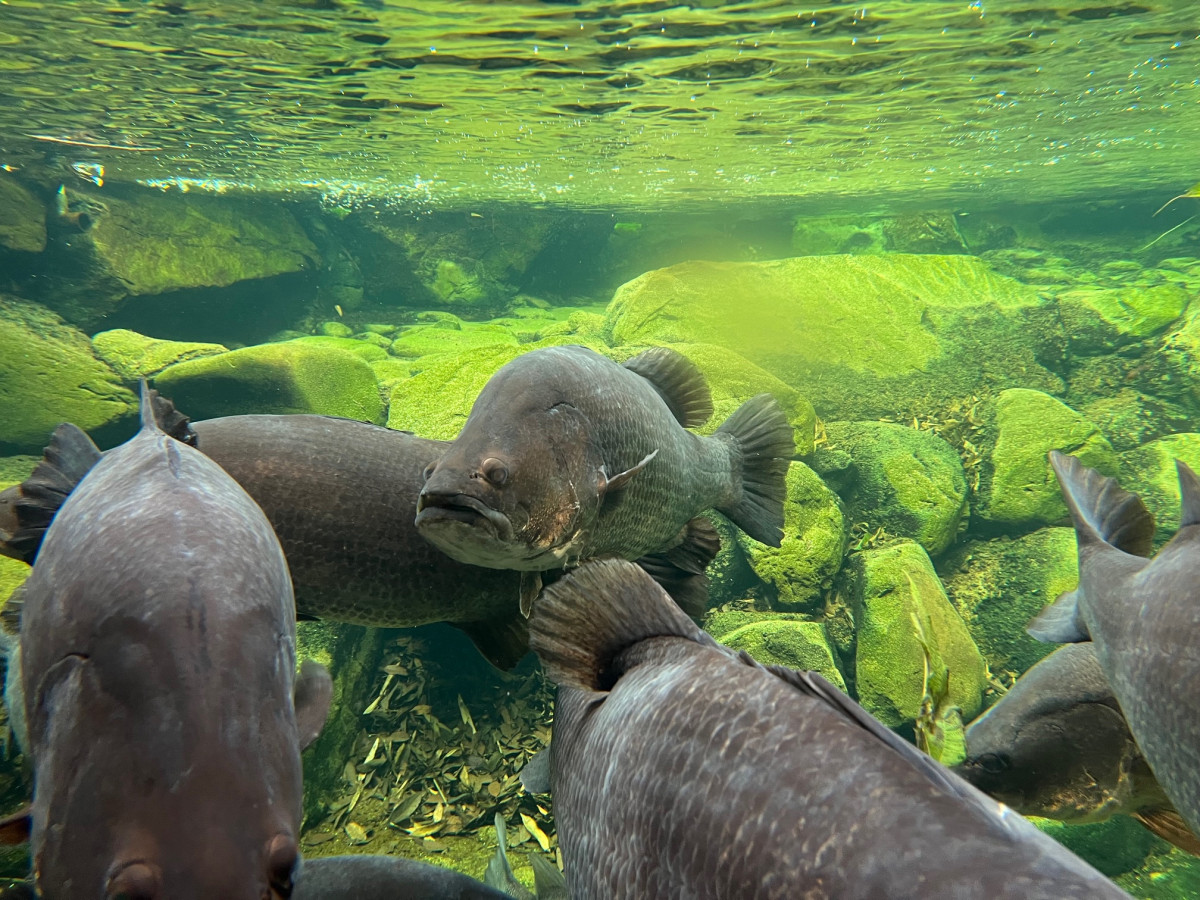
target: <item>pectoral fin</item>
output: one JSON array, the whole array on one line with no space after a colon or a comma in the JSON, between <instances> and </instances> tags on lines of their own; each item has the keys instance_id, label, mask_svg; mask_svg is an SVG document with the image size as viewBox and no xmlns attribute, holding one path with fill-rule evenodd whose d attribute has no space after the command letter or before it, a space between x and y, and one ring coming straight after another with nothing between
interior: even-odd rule
<instances>
[{"instance_id":1,"label":"pectoral fin","mask_svg":"<svg viewBox=\"0 0 1200 900\"><path fill-rule=\"evenodd\" d=\"M543 583L540 572L522 572L520 584L520 611L523 617L527 619L531 612L534 601L541 592Z\"/></svg>"},{"instance_id":2,"label":"pectoral fin","mask_svg":"<svg viewBox=\"0 0 1200 900\"><path fill-rule=\"evenodd\" d=\"M602 500L606 495L620 490L627 486L635 476L654 459L659 451L656 449L645 457L634 466L609 479L603 466L599 469L598 480L598 492Z\"/></svg>"},{"instance_id":3,"label":"pectoral fin","mask_svg":"<svg viewBox=\"0 0 1200 900\"><path fill-rule=\"evenodd\" d=\"M1032 619L1027 627L1027 632L1037 640L1044 642L1071 643L1079 643L1090 639L1087 627L1081 617L1079 607L1079 590L1064 593L1054 602Z\"/></svg>"},{"instance_id":4,"label":"pectoral fin","mask_svg":"<svg viewBox=\"0 0 1200 900\"><path fill-rule=\"evenodd\" d=\"M1180 814L1171 808L1157 810L1134 812L1133 816L1137 821L1154 834L1182 850L1194 855L1200 856L1200 839L1190 830Z\"/></svg>"}]
</instances>

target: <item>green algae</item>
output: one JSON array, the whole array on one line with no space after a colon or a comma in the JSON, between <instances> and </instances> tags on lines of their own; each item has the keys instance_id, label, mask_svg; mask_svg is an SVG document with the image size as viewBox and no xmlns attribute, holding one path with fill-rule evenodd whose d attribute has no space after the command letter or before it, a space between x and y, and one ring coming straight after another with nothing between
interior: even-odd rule
<instances>
[{"instance_id":1,"label":"green algae","mask_svg":"<svg viewBox=\"0 0 1200 900\"><path fill-rule=\"evenodd\" d=\"M1106 289L1076 289L1059 294L1057 300L1072 347L1080 351L1103 352L1160 334L1182 315L1188 303L1188 293L1176 285L1163 284L1144 288L1130 287Z\"/></svg>"},{"instance_id":2,"label":"green algae","mask_svg":"<svg viewBox=\"0 0 1200 900\"><path fill-rule=\"evenodd\" d=\"M1162 437L1120 455L1125 476L1122 480L1122 486L1138 495L1154 515L1156 523L1156 541L1160 543L1169 539L1180 526L1180 491L1175 461L1180 460L1196 471L1200 471L1200 433L1184 433Z\"/></svg>"},{"instance_id":3,"label":"green algae","mask_svg":"<svg viewBox=\"0 0 1200 900\"><path fill-rule=\"evenodd\" d=\"M294 339L290 343L303 346L321 347L338 349L357 355L368 363L374 363L385 359L389 356L386 350L372 343L359 340L346 336L320 335L313 335Z\"/></svg>"},{"instance_id":4,"label":"green algae","mask_svg":"<svg viewBox=\"0 0 1200 900\"><path fill-rule=\"evenodd\" d=\"M440 322L431 325L417 326L405 330L391 344L390 351L395 356L412 359L443 353L464 353L480 348L499 346L516 347L519 342L510 330L501 326L486 324L460 323L458 328L450 328Z\"/></svg>"},{"instance_id":5,"label":"green algae","mask_svg":"<svg viewBox=\"0 0 1200 900\"><path fill-rule=\"evenodd\" d=\"M9 175L0 174L0 247L23 252L38 253L45 249L47 238L45 204L26 186Z\"/></svg>"},{"instance_id":6,"label":"green algae","mask_svg":"<svg viewBox=\"0 0 1200 900\"><path fill-rule=\"evenodd\" d=\"M220 344L163 340L149 337L127 329L116 329L97 333L92 338L92 346L96 356L108 364L126 381L133 382L142 377L150 378L171 365L191 359L228 352L228 348Z\"/></svg>"},{"instance_id":7,"label":"green algae","mask_svg":"<svg viewBox=\"0 0 1200 900\"><path fill-rule=\"evenodd\" d=\"M817 671L841 690L846 691L845 681L836 665L823 625L819 622L771 619L746 624L719 637L719 642L733 649L745 651L757 661L765 665L778 665L802 671Z\"/></svg>"}]
</instances>

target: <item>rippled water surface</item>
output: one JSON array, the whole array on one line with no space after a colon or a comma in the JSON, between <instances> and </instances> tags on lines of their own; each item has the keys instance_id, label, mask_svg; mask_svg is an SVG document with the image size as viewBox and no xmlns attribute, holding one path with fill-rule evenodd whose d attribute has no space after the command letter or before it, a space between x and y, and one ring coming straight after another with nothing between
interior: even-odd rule
<instances>
[{"instance_id":1,"label":"rippled water surface","mask_svg":"<svg viewBox=\"0 0 1200 900\"><path fill-rule=\"evenodd\" d=\"M1074 3L926 0L808 5L785 2L400 2L396 0L95 2L91 0L2 0L0 9L0 164L102 164L108 180L193 181L289 190L316 187L333 199L388 198L439 205L532 201L584 207L647 206L779 198L842 206L850 198L880 204L1098 197L1148 186L1176 193L1200 177L1200 21L1194 0L1080 0Z\"/></svg>"}]
</instances>

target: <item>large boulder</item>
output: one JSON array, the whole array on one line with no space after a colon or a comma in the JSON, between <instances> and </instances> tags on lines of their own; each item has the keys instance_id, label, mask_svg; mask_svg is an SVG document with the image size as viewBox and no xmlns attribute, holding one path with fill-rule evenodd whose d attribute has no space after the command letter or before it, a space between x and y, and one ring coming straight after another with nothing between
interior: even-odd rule
<instances>
[{"instance_id":1,"label":"large boulder","mask_svg":"<svg viewBox=\"0 0 1200 900\"><path fill-rule=\"evenodd\" d=\"M823 625L819 622L765 618L747 624L717 637L719 642L735 650L744 651L763 665L777 665L802 671L817 671L842 690L846 690L845 681L835 662Z\"/></svg>"},{"instance_id":2,"label":"large boulder","mask_svg":"<svg viewBox=\"0 0 1200 900\"><path fill-rule=\"evenodd\" d=\"M1119 459L1109 442L1094 424L1056 398L1037 390L1011 389L999 393L992 410L991 437L984 452L980 483L974 514L984 523L1005 528L1034 528L1063 521L1068 514L1048 459L1049 450L1055 450L1078 457L1083 463L1109 475L1116 475Z\"/></svg>"},{"instance_id":3,"label":"large boulder","mask_svg":"<svg viewBox=\"0 0 1200 900\"><path fill-rule=\"evenodd\" d=\"M984 541L972 541L955 549L939 562L939 567L947 594L964 619L968 629L993 671L1020 674L1054 649L1054 645L1034 640L1025 630L1030 619L1065 591L1073 590L1078 585L1078 567L1075 531L1068 527L1050 527L1014 539L1002 538Z\"/></svg>"},{"instance_id":4,"label":"large boulder","mask_svg":"<svg viewBox=\"0 0 1200 900\"><path fill-rule=\"evenodd\" d=\"M112 369L94 356L87 336L62 321L58 316L35 304L0 295L0 448L40 453L54 427L67 420L91 433L134 412L137 400Z\"/></svg>"},{"instance_id":5,"label":"large boulder","mask_svg":"<svg viewBox=\"0 0 1200 900\"><path fill-rule=\"evenodd\" d=\"M847 526L840 500L807 465L793 460L786 475L787 493L783 541L778 549L758 542L739 531L737 539L752 570L768 586L772 608L790 611L811 606L831 584L841 565L847 539Z\"/></svg>"},{"instance_id":6,"label":"large boulder","mask_svg":"<svg viewBox=\"0 0 1200 900\"><path fill-rule=\"evenodd\" d=\"M967 484L960 458L952 447L933 432L885 422L826 423L829 446L849 453L858 474L845 493L850 520L874 527L883 526L889 535L915 539L932 557L942 553L954 542L967 510Z\"/></svg>"},{"instance_id":7,"label":"large boulder","mask_svg":"<svg viewBox=\"0 0 1200 900\"><path fill-rule=\"evenodd\" d=\"M379 423L383 418L383 406L372 367L360 356L337 347L314 345L302 339L254 346L176 364L155 377L155 387L174 400L177 407L196 420L226 415L316 413Z\"/></svg>"},{"instance_id":8,"label":"large boulder","mask_svg":"<svg viewBox=\"0 0 1200 900\"><path fill-rule=\"evenodd\" d=\"M1082 353L1101 353L1160 334L1182 315L1188 303L1188 292L1175 284L1162 284L1152 287L1098 288L1080 288L1060 293L1057 298L1066 333L1073 350Z\"/></svg>"},{"instance_id":9,"label":"large boulder","mask_svg":"<svg viewBox=\"0 0 1200 900\"><path fill-rule=\"evenodd\" d=\"M92 338L92 347L97 357L107 363L126 381L133 382L142 377L150 378L172 365L188 360L228 352L228 348L220 344L172 341L152 338L127 329L115 329L95 334Z\"/></svg>"},{"instance_id":10,"label":"large boulder","mask_svg":"<svg viewBox=\"0 0 1200 900\"><path fill-rule=\"evenodd\" d=\"M1121 454L1123 473L1122 486L1138 495L1154 515L1156 522L1156 541L1160 543L1169 539L1178 530L1180 519L1180 491L1175 460L1181 460L1195 471L1200 472L1200 433L1183 433L1163 437Z\"/></svg>"},{"instance_id":11,"label":"large boulder","mask_svg":"<svg viewBox=\"0 0 1200 900\"><path fill-rule=\"evenodd\" d=\"M922 639L949 670L949 702L960 707L964 721L970 721L980 710L986 682L986 664L963 621L949 601L925 550L914 541L902 541L852 555L845 566L844 592L849 599L855 628L855 682L859 702L890 728L914 722L926 688L924 679L926 660Z\"/></svg>"},{"instance_id":12,"label":"large boulder","mask_svg":"<svg viewBox=\"0 0 1200 900\"><path fill-rule=\"evenodd\" d=\"M0 174L0 248L29 252L41 252L45 247L47 238L46 227L45 205L33 192L10 175Z\"/></svg>"},{"instance_id":13,"label":"large boulder","mask_svg":"<svg viewBox=\"0 0 1200 900\"><path fill-rule=\"evenodd\" d=\"M709 343L735 350L815 401L823 417L849 420L926 414L957 399L1014 385L1061 391L1062 383L1040 361L1060 354L1063 335L1051 304L1026 285L998 274L976 257L896 254L884 256L814 256L755 263L688 262L647 273L617 289L606 316L610 344Z\"/></svg>"}]
</instances>

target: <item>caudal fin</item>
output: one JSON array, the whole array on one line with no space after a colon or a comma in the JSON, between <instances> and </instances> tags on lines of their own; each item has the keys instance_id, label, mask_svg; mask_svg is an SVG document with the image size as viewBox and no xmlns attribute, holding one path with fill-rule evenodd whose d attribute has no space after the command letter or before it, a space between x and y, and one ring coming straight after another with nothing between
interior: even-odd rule
<instances>
[{"instance_id":1,"label":"caudal fin","mask_svg":"<svg viewBox=\"0 0 1200 900\"><path fill-rule=\"evenodd\" d=\"M1115 550L1138 556L1150 556L1155 530L1154 519L1139 497L1121 488L1115 478L1105 476L1075 458L1054 450L1049 453L1050 462L1058 480L1075 529L1080 552L1088 545L1106 544ZM1026 631L1035 639L1046 642L1075 643L1088 640L1089 634L1079 607L1080 596L1078 589L1063 594L1030 621Z\"/></svg>"},{"instance_id":2,"label":"caudal fin","mask_svg":"<svg viewBox=\"0 0 1200 900\"><path fill-rule=\"evenodd\" d=\"M12 534L0 549L3 554L33 565L42 541L59 509L73 490L101 457L101 452L84 432L73 424L63 423L55 429L41 461L27 479L14 489L15 497L11 504L11 512L16 524Z\"/></svg>"},{"instance_id":3,"label":"caudal fin","mask_svg":"<svg viewBox=\"0 0 1200 900\"><path fill-rule=\"evenodd\" d=\"M718 508L749 536L770 546L780 547L783 534L786 474L791 457L795 451L793 430L777 401L771 394L760 394L750 399L735 411L716 433L732 440L741 452L741 491L739 497L732 505Z\"/></svg>"},{"instance_id":4,"label":"caudal fin","mask_svg":"<svg viewBox=\"0 0 1200 900\"><path fill-rule=\"evenodd\" d=\"M557 683L592 691L608 690L620 674L613 669L614 658L625 649L647 638L673 635L704 642L703 632L637 564L622 559L599 559L585 563L545 589L534 605L529 622L531 648L537 653L551 678Z\"/></svg>"}]
</instances>

